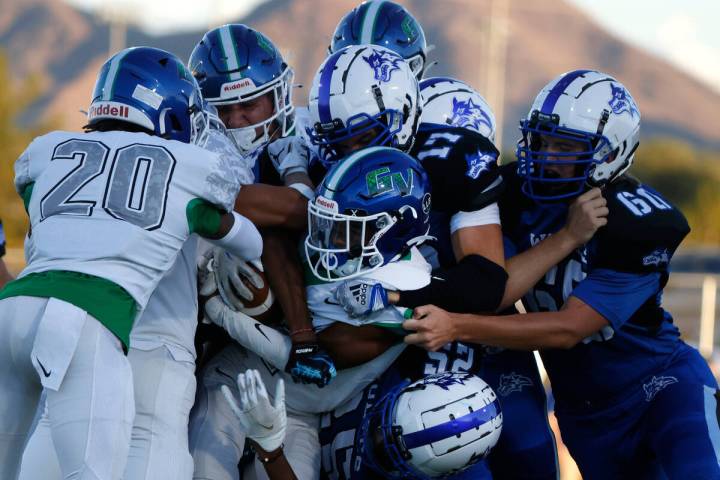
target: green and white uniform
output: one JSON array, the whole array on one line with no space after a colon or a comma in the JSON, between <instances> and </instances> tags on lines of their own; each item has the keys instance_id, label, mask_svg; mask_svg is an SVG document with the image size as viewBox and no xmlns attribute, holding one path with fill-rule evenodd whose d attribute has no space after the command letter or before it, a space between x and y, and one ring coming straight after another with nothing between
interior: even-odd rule
<instances>
[{"instance_id":1,"label":"green and white uniform","mask_svg":"<svg viewBox=\"0 0 720 480\"><path fill-rule=\"evenodd\" d=\"M126 463L134 412L133 384L129 362L124 355L132 323L166 270L174 264L179 251L192 232L211 234L218 232L221 211L232 207L238 188L236 176L231 173L229 159L194 146L139 133L117 132L74 133L57 131L34 140L16 163L16 187L26 202L31 224L28 267L0 294L0 384L4 385L0 402L0 424L0 478L14 478L41 390L45 389L53 441L64 476L76 471L80 478L121 478Z\"/></svg>"}]
</instances>

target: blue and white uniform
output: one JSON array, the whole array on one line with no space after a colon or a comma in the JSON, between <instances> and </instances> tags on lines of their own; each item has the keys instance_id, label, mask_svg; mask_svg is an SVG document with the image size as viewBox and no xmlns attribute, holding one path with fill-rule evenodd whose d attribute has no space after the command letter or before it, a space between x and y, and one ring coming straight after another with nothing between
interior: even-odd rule
<instances>
[{"instance_id":1,"label":"blue and white uniform","mask_svg":"<svg viewBox=\"0 0 720 480\"><path fill-rule=\"evenodd\" d=\"M563 439L587 479L630 478L720 478L720 432L717 415L717 384L705 361L696 350L683 342L670 314L661 307L662 292L669 275L668 266L674 252L689 230L685 217L656 191L628 177L622 177L603 189L609 208L608 223L585 245L575 251L546 274L523 299L529 312L557 311L570 296L577 297L608 320L607 326L569 350L544 349L541 354L552 385L556 412ZM501 204L506 253L511 255L523 252L561 228L566 223L567 203L536 204L520 193L521 182L514 173L515 164L502 167L509 188Z\"/></svg>"}]
</instances>

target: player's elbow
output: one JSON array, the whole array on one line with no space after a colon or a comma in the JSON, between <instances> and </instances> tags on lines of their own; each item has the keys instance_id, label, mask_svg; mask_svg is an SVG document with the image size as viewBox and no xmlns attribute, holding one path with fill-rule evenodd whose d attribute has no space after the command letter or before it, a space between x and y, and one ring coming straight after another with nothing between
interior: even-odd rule
<instances>
[{"instance_id":1,"label":"player's elbow","mask_svg":"<svg viewBox=\"0 0 720 480\"><path fill-rule=\"evenodd\" d=\"M587 334L581 326L571 321L564 321L560 327L556 339L558 344L556 348L563 349L571 349L583 341L583 339L587 337Z\"/></svg>"}]
</instances>

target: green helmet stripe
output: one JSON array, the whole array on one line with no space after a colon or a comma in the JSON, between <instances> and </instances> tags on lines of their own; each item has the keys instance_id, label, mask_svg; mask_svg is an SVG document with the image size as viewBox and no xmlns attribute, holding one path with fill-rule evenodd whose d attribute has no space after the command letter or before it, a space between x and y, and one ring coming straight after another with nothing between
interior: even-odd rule
<instances>
[{"instance_id":1,"label":"green helmet stripe","mask_svg":"<svg viewBox=\"0 0 720 480\"><path fill-rule=\"evenodd\" d=\"M221 42L220 44L224 54L227 70L233 72L229 74L230 80L237 80L242 78L242 74L238 72L239 66L238 57L237 53L230 29L230 25L221 26L219 33Z\"/></svg>"},{"instance_id":2,"label":"green helmet stripe","mask_svg":"<svg viewBox=\"0 0 720 480\"><path fill-rule=\"evenodd\" d=\"M385 2L385 0L377 0L369 2L363 21L360 42L363 44L371 44L372 42L378 11Z\"/></svg>"},{"instance_id":3,"label":"green helmet stripe","mask_svg":"<svg viewBox=\"0 0 720 480\"><path fill-rule=\"evenodd\" d=\"M327 198L332 201L334 194L334 192L338 187L343 177L352 166L368 155L378 150L388 148L376 146L362 149L352 154L346 159L342 160L338 168L327 181Z\"/></svg>"},{"instance_id":4,"label":"green helmet stripe","mask_svg":"<svg viewBox=\"0 0 720 480\"><path fill-rule=\"evenodd\" d=\"M117 54L112 58L106 75L104 80L103 89L103 96L102 100L109 101L113 96L116 77L122 60L129 50L125 50Z\"/></svg>"}]
</instances>

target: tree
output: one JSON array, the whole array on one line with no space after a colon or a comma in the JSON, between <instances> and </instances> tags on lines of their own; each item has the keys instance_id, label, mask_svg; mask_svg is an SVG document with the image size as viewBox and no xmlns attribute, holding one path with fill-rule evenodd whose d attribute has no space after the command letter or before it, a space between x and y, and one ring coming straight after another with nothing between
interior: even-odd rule
<instances>
[{"instance_id":1,"label":"tree","mask_svg":"<svg viewBox=\"0 0 720 480\"><path fill-rule=\"evenodd\" d=\"M16 192L13 184L14 174L14 163L17 158L24 150L33 138L52 129L51 122L42 122L29 127L22 127L17 122L17 117L40 96L41 92L40 80L36 77L31 77L22 81L11 79L7 56L0 50L0 83L5 87L0 90L0 143L3 147L2 156L0 160L0 219L2 219L9 247L19 247L22 243L28 224L27 217L21 200Z\"/></svg>"}]
</instances>

